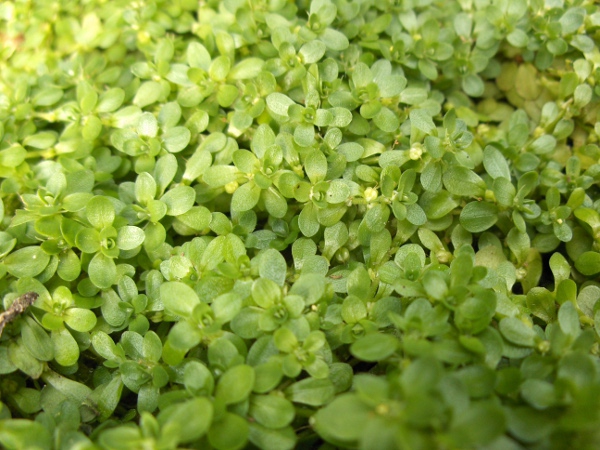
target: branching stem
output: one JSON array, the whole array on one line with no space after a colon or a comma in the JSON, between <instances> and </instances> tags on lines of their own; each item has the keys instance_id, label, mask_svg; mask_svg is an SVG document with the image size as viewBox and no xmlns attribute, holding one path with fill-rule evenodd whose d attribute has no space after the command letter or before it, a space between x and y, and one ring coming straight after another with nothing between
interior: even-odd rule
<instances>
[{"instance_id":1,"label":"branching stem","mask_svg":"<svg viewBox=\"0 0 600 450\"><path fill-rule=\"evenodd\" d=\"M17 298L8 309L4 312L0 314L0 337L6 324L12 321L26 310L30 306L35 302L39 295L34 292L28 292Z\"/></svg>"}]
</instances>

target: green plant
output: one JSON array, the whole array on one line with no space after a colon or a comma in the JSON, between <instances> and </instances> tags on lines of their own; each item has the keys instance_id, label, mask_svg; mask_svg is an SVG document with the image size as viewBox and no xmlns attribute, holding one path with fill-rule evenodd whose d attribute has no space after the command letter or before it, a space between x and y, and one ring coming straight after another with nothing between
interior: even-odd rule
<instances>
[{"instance_id":1,"label":"green plant","mask_svg":"<svg viewBox=\"0 0 600 450\"><path fill-rule=\"evenodd\" d=\"M180 0L114 1L0 1L0 292L5 312L0 315L0 446L10 449L237 449L246 448L475 449L594 449L600 447L600 117L600 7L592 0L297 0Z\"/></svg>"}]
</instances>

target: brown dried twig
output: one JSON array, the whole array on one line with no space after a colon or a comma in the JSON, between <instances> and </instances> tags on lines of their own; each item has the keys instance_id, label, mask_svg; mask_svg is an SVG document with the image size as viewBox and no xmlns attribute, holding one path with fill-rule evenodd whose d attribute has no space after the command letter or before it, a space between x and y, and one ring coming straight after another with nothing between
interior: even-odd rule
<instances>
[{"instance_id":1,"label":"brown dried twig","mask_svg":"<svg viewBox=\"0 0 600 450\"><path fill-rule=\"evenodd\" d=\"M0 314L0 337L6 324L12 321L26 310L30 306L32 305L39 296L36 292L28 292L18 297L6 311Z\"/></svg>"}]
</instances>

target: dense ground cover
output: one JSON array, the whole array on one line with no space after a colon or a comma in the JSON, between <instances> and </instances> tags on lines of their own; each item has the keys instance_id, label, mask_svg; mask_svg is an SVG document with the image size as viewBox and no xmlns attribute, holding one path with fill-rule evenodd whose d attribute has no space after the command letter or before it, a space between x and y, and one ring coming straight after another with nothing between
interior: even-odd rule
<instances>
[{"instance_id":1,"label":"dense ground cover","mask_svg":"<svg viewBox=\"0 0 600 450\"><path fill-rule=\"evenodd\" d=\"M5 312L0 319L0 446L9 449L238 449L242 448L491 449L600 448L600 217L599 181L600 7L593 0L312 0L148 0L20 0L0 2L0 292Z\"/></svg>"}]
</instances>

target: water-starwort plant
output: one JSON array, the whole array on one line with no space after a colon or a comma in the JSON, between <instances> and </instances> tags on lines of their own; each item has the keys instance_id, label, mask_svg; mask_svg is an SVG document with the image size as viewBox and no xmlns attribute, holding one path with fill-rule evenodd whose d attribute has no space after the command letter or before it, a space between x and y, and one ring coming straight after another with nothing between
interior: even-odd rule
<instances>
[{"instance_id":1,"label":"water-starwort plant","mask_svg":"<svg viewBox=\"0 0 600 450\"><path fill-rule=\"evenodd\" d=\"M600 443L600 7L594 0L86 0L0 0L0 387L0 447L10 449L313 449L598 449Z\"/></svg>"}]
</instances>

